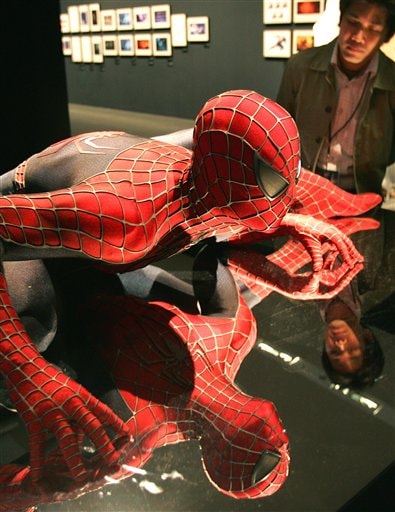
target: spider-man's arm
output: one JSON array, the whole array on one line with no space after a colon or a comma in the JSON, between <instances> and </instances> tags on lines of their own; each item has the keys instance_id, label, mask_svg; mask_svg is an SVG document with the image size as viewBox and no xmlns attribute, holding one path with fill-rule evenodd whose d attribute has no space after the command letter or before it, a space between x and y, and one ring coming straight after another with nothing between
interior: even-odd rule
<instances>
[{"instance_id":1,"label":"spider-man's arm","mask_svg":"<svg viewBox=\"0 0 395 512\"><path fill-rule=\"evenodd\" d=\"M338 226L303 215L293 214L287 214L284 218L278 234L290 234L293 238L277 251L267 256L259 252L256 248L230 247L227 255L229 267L237 278L244 282L252 291L262 299L272 291L276 291L291 298L304 299L319 299L330 298L338 294L355 276L363 267L363 258L352 243L347 234L364 229L374 229L378 227L378 223L371 218L343 219L337 221ZM309 262L312 266L304 272L297 273Z\"/></svg>"},{"instance_id":2,"label":"spider-man's arm","mask_svg":"<svg viewBox=\"0 0 395 512\"><path fill-rule=\"evenodd\" d=\"M229 257L232 271L262 299L274 290L291 297L303 299L330 298L342 290L361 269L363 259L346 235L363 230L378 229L379 223L371 218L351 217L360 215L376 207L381 202L381 197L374 193L358 194L351 194L339 188L328 180L303 169L296 189L296 197L292 210L297 215L287 214L274 236L291 235L291 239L272 255L266 257L255 250L234 249ZM251 233L234 241L234 245L257 242L268 237L259 233ZM312 270L303 274L296 274L303 266L312 262ZM333 270L334 262L339 255L341 264ZM320 224L320 220L327 221Z\"/></svg>"},{"instance_id":3,"label":"spider-man's arm","mask_svg":"<svg viewBox=\"0 0 395 512\"><path fill-rule=\"evenodd\" d=\"M4 379L12 401L25 423L29 437L31 473L33 480L40 480L45 462L45 448L47 436L54 436L63 454L64 460L73 478L81 482L86 480L91 476L84 462L80 448L83 436L86 435L94 445L105 466L112 466L117 463L120 456L118 449L129 440L127 427L110 409L90 394L87 390L44 359L39 353L26 333L10 300L4 275L0 271L0 372ZM119 444L116 448L105 428L111 428Z\"/></svg>"}]
</instances>

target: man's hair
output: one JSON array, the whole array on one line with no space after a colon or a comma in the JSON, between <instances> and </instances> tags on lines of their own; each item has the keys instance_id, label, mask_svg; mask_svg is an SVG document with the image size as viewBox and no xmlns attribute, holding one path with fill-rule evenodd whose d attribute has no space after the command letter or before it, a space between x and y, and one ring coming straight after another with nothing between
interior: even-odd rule
<instances>
[{"instance_id":1,"label":"man's hair","mask_svg":"<svg viewBox=\"0 0 395 512\"><path fill-rule=\"evenodd\" d=\"M394 35L395 31L395 0L340 0L340 22L344 13L347 11L349 7L355 3L365 3L377 5L386 8L388 12L387 25L387 33L384 41L387 42Z\"/></svg>"},{"instance_id":2,"label":"man's hair","mask_svg":"<svg viewBox=\"0 0 395 512\"><path fill-rule=\"evenodd\" d=\"M338 385L342 388L347 387L354 389L361 389L372 386L377 379L381 376L384 365L384 355L381 346L371 331L362 328L363 336L362 340L363 352L363 361L362 368L353 374L341 373L334 370L324 348L322 352L322 364L327 376L333 383Z\"/></svg>"}]
</instances>

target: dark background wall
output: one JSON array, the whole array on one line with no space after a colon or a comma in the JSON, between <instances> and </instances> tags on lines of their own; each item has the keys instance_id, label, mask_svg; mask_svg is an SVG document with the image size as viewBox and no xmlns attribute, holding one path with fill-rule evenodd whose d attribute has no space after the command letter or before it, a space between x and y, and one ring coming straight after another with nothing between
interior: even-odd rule
<instances>
[{"instance_id":1,"label":"dark background wall","mask_svg":"<svg viewBox=\"0 0 395 512\"><path fill-rule=\"evenodd\" d=\"M188 43L187 48L174 48L170 66L167 57L105 57L104 64L88 64L72 63L70 57L65 57L69 98L70 102L189 118L194 118L204 102L213 95L226 90L238 88L252 89L272 98L276 96L285 61L274 59L265 59L262 55L263 21L263 0L175 0L142 2L138 0L104 0L100 2L101 8L134 7L143 5L170 4L172 13L184 13L188 16L208 16L210 23L210 43ZM61 11L67 13L67 6L87 2L72 0L61 0Z\"/></svg>"},{"instance_id":2,"label":"dark background wall","mask_svg":"<svg viewBox=\"0 0 395 512\"><path fill-rule=\"evenodd\" d=\"M2 96L1 119L3 132L0 156L0 173L12 168L28 156L65 137L70 134L67 93L64 60L61 49L61 42L59 26L59 3L53 0L13 0L2 3L0 40L1 44L2 86Z\"/></svg>"}]
</instances>

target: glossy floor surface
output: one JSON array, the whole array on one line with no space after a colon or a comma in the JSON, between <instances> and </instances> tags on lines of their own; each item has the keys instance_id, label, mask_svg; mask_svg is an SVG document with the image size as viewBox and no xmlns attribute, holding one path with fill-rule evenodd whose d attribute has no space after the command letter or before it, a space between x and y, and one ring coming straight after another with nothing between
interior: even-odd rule
<instances>
[{"instance_id":1,"label":"glossy floor surface","mask_svg":"<svg viewBox=\"0 0 395 512\"><path fill-rule=\"evenodd\" d=\"M385 357L385 370L380 380L367 390L358 392L337 390L326 377L320 362L323 334L323 328L316 304L288 300L273 294L253 309L260 327L255 347L242 364L236 382L248 394L269 399L275 403L291 440L291 461L289 477L283 487L273 496L256 500L234 500L218 492L208 480L202 468L198 442L191 442L159 449L144 468L148 472L143 475L135 475L119 484L111 485L96 493L67 504L43 507L45 511L107 511L122 512L219 511L322 512L337 511L388 467L395 460L395 327L394 323L395 295L385 288L364 298L365 318L380 341ZM183 271L175 260L163 266L176 273Z\"/></svg>"},{"instance_id":2,"label":"glossy floor surface","mask_svg":"<svg viewBox=\"0 0 395 512\"><path fill-rule=\"evenodd\" d=\"M363 295L363 317L378 339L384 353L385 363L383 374L372 387L358 391L337 389L327 378L321 364L324 329L316 303L288 300L274 293L253 309L259 328L255 347L243 362L236 381L242 390L251 395L269 399L275 403L291 441L291 461L289 477L283 487L273 496L256 500L236 500L220 493L208 480L202 467L198 442L194 441L158 449L144 468L144 474L135 474L120 483L109 484L101 490L66 503L39 507L42 512L71 511L152 512L261 511L272 512L330 512L339 510L378 476L393 464L395 457L395 276L383 275L376 288ZM75 133L97 129L125 129L139 135L149 136L167 132L161 129L156 132L155 119L150 119L150 127L139 133L132 125L120 126L117 119L113 117L107 126L102 117L97 127L87 117L82 125L77 123L78 115L87 116L83 107L72 106L72 125ZM1 445L2 459L12 460L12 454L19 456L23 442L10 422L3 430ZM191 255L187 254L162 262L162 266L177 275L185 275L185 269L190 266ZM188 127L188 120L175 121L168 132ZM384 510L382 503L376 510ZM355 510L374 510L359 508Z\"/></svg>"}]
</instances>

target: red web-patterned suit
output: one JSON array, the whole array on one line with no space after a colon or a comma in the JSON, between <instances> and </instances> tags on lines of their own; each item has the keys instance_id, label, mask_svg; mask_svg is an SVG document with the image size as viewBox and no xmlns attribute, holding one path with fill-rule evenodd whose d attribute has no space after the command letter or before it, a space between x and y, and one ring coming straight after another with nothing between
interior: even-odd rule
<instances>
[{"instance_id":1,"label":"red web-patterned suit","mask_svg":"<svg viewBox=\"0 0 395 512\"><path fill-rule=\"evenodd\" d=\"M0 236L4 243L4 259L16 259L65 256L78 256L106 264L108 270L122 270L141 267L185 249L204 238L215 236L219 239L253 240L274 234L279 227L299 236L313 261L313 277L292 292L303 298L330 297L342 289L362 267L362 259L346 236L330 224L298 214L286 214L296 195L296 183L299 173L299 140L295 125L289 114L274 102L251 91L230 91L208 101L196 119L193 152L163 142L141 140L119 133L87 134L58 143L24 163L17 169L17 180L29 193L40 180L40 163L44 169L63 155L65 159L52 169L57 175L48 177L50 191L0 197ZM45 431L51 431L57 439L72 477L83 482L91 478L79 453L79 441L82 431L89 436L107 465L114 464L122 454L109 440L103 425L110 426L124 441L129 431L111 411L94 399L82 388L46 362L30 342L8 299L6 284L2 279L0 314L0 371L6 380L11 396L27 425L31 440L32 480L39 479L43 472ZM323 265L321 239L327 240L333 254L340 254L344 261L335 271ZM65 173L71 182L62 189L50 183L62 179ZM277 285L267 278L265 284ZM29 188L30 174L33 185Z\"/></svg>"},{"instance_id":2,"label":"red web-patterned suit","mask_svg":"<svg viewBox=\"0 0 395 512\"><path fill-rule=\"evenodd\" d=\"M254 230L264 232L276 228L287 211L292 199L299 162L299 140L294 121L279 105L252 92L222 94L208 102L196 120L193 157L190 151L160 142L143 140L132 145L128 139L104 169L71 188L45 194L12 196L0 200L1 227L0 235L4 241L12 241L18 245L51 248L51 257L62 254L84 256L108 263L124 265L131 268L145 265L151 261L161 259L186 248L204 238ZM264 195L257 182L259 167L258 157L262 164L273 168L284 185L280 195L272 199ZM82 152L104 151L112 146L111 133L86 136L56 145L51 152L59 151L64 143L80 146Z\"/></svg>"}]
</instances>

